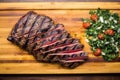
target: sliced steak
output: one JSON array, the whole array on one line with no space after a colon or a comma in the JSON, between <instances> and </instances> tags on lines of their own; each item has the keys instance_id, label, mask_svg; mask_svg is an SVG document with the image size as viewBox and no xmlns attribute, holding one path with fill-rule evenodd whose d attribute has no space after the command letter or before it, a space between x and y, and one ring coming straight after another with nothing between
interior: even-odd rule
<instances>
[{"instance_id":1,"label":"sliced steak","mask_svg":"<svg viewBox=\"0 0 120 80\"><path fill-rule=\"evenodd\" d=\"M52 43L47 44L42 46L40 49L40 50L44 52L51 49L58 47L67 45L79 42L79 40L74 38L63 38L62 40L58 40ZM83 48L83 45L82 46Z\"/></svg>"},{"instance_id":2,"label":"sliced steak","mask_svg":"<svg viewBox=\"0 0 120 80\"><path fill-rule=\"evenodd\" d=\"M25 44L27 40L29 34L27 34L26 33L29 33L31 30L33 26L37 19L37 15L38 14L34 13L32 14L31 15L28 19L25 26L22 31L21 35L23 35L23 36L22 38L21 36L19 43L21 47L25 47L27 45ZM26 34L25 36L24 34L25 34Z\"/></svg>"},{"instance_id":3,"label":"sliced steak","mask_svg":"<svg viewBox=\"0 0 120 80\"><path fill-rule=\"evenodd\" d=\"M32 47L30 46L32 42L33 43L37 34L37 33L41 27L45 19L45 16L39 16L39 17L33 26L31 30L31 33L29 34L28 41L26 45L26 49L29 51L30 51L29 47Z\"/></svg>"},{"instance_id":4,"label":"sliced steak","mask_svg":"<svg viewBox=\"0 0 120 80\"><path fill-rule=\"evenodd\" d=\"M62 66L70 68L74 68L80 65L82 61L83 63L86 59L87 61L88 55L86 52L82 51L71 51L73 52L68 53L70 52L66 53L61 53L57 56L59 56L59 61Z\"/></svg>"},{"instance_id":5,"label":"sliced steak","mask_svg":"<svg viewBox=\"0 0 120 80\"><path fill-rule=\"evenodd\" d=\"M61 33L65 32L64 29L64 27L63 26L59 26L59 28L57 24L53 30L46 31L48 32L42 33L37 35L35 41L37 41L37 42L44 38L50 37Z\"/></svg>"},{"instance_id":6,"label":"sliced steak","mask_svg":"<svg viewBox=\"0 0 120 80\"><path fill-rule=\"evenodd\" d=\"M11 31L11 32L8 37L7 39L12 42L16 42L14 43L18 44L19 40L15 38L21 36L22 31L25 26L28 19L31 14L35 12L29 11L31 12L29 12L19 19L19 20L16 24Z\"/></svg>"},{"instance_id":7,"label":"sliced steak","mask_svg":"<svg viewBox=\"0 0 120 80\"><path fill-rule=\"evenodd\" d=\"M88 53L86 53L80 49L72 49L74 50L61 51L63 52L49 54L48 55L52 60L52 62L57 62L59 60L57 59L62 60L64 60L75 59L73 58L78 59L80 60L81 59L82 60L87 58L88 57L87 54Z\"/></svg>"},{"instance_id":8,"label":"sliced steak","mask_svg":"<svg viewBox=\"0 0 120 80\"><path fill-rule=\"evenodd\" d=\"M41 24L39 25L39 29L36 30L35 28L35 31L33 31L34 32L34 34L30 34L30 36L28 37L28 42L27 42L27 50L31 52L32 48L34 46L35 43L34 42L36 42L36 39L41 35L38 34L43 33L42 31L45 31L45 29L47 30L47 29L50 29L50 30L54 28L53 22L51 21L51 19L48 19L48 17L46 17L42 20L42 23L40 19L38 22L37 21L35 26L38 24L38 22L41 22ZM46 27L46 28L42 28L42 27ZM32 45L31 43L33 43ZM46 24L44 25L44 24ZM49 21L48 21L49 20ZM42 28L42 29L41 28ZM34 30L34 29L33 30ZM43 29L43 30L42 30Z\"/></svg>"},{"instance_id":9,"label":"sliced steak","mask_svg":"<svg viewBox=\"0 0 120 80\"><path fill-rule=\"evenodd\" d=\"M58 29L54 30L54 33L51 32L50 36L49 33L50 32L46 32L45 34L41 34L41 36L44 35L46 35L46 36L42 37L44 38L40 37L42 38L37 40L36 38L34 41L34 42L29 43L29 45L27 49L31 52L33 49L36 50L40 48L42 46L48 43L52 42L61 38L62 37L62 38L69 37L69 34L65 31L66 32L61 31L64 29ZM60 36L63 35L64 35L64 37ZM47 35L46 34L49 34ZM55 37L55 35L56 35L56 36ZM66 35L66 36L65 37L65 35ZM29 41L30 41L30 40L29 39Z\"/></svg>"},{"instance_id":10,"label":"sliced steak","mask_svg":"<svg viewBox=\"0 0 120 80\"><path fill-rule=\"evenodd\" d=\"M77 51L79 52L65 53L61 53L57 56L61 57L59 59L60 64L65 67L70 68L74 68L78 66L88 58L87 53L86 53L83 51Z\"/></svg>"},{"instance_id":11,"label":"sliced steak","mask_svg":"<svg viewBox=\"0 0 120 80\"><path fill-rule=\"evenodd\" d=\"M52 29L50 29L51 27L50 26L54 25L52 19L46 16L44 21L40 29L39 28L40 32L39 30L38 33L41 32L39 33L43 32L47 32L47 31Z\"/></svg>"},{"instance_id":12,"label":"sliced steak","mask_svg":"<svg viewBox=\"0 0 120 80\"><path fill-rule=\"evenodd\" d=\"M86 61L84 60L79 59L81 60L76 59L78 60L67 60L69 61L65 60L61 60L59 61L61 65L62 66L67 68L71 68L72 69L77 67L84 62Z\"/></svg>"},{"instance_id":13,"label":"sliced steak","mask_svg":"<svg viewBox=\"0 0 120 80\"><path fill-rule=\"evenodd\" d=\"M36 45L34 46L34 50L33 51L39 50L41 47L42 46L49 44L58 40L64 39L65 38L69 38L70 36L70 34L69 33L65 31L66 32L63 32L58 34L52 35L48 37L41 40L36 41ZM34 44L34 43L33 42L33 44Z\"/></svg>"},{"instance_id":14,"label":"sliced steak","mask_svg":"<svg viewBox=\"0 0 120 80\"><path fill-rule=\"evenodd\" d=\"M32 11L30 11L22 17L20 19L16 24L14 28L12 30L7 39L12 42L16 43L17 44L24 49L29 51L29 52L33 54L38 61L49 62L57 62L61 64L62 66L70 68L74 68L81 64L83 62L88 58L87 53L83 51L83 44L81 44L79 40L71 37L70 35L65 29L63 24L57 24L55 25L52 19L47 16L43 15L40 15Z\"/></svg>"},{"instance_id":15,"label":"sliced steak","mask_svg":"<svg viewBox=\"0 0 120 80\"><path fill-rule=\"evenodd\" d=\"M60 25L62 24L57 24L53 29L46 32L44 32L40 34L38 34L36 40L37 40L48 37L52 35L55 35L63 32L64 30L64 26Z\"/></svg>"},{"instance_id":16,"label":"sliced steak","mask_svg":"<svg viewBox=\"0 0 120 80\"><path fill-rule=\"evenodd\" d=\"M46 51L56 48L56 47L62 47L62 46L66 46L74 43L79 43L79 40L78 39L74 39L74 38L64 38L62 40L58 40L52 43L46 44L46 45L41 46L41 48L39 49L41 51L41 53L43 53ZM51 60L51 62L57 62L54 59ZM81 48L83 48L83 45L81 45ZM74 49L78 47L76 45ZM55 55L49 56L52 57L52 56L55 57ZM36 54L36 53L35 54ZM57 56L56 56L57 57Z\"/></svg>"},{"instance_id":17,"label":"sliced steak","mask_svg":"<svg viewBox=\"0 0 120 80\"><path fill-rule=\"evenodd\" d=\"M49 62L53 62L58 60L59 59L54 60L54 57L57 57L53 55L54 56L49 56L49 54L55 54L59 53L63 51L67 51L71 50L78 49L82 50L82 45L79 43L77 42L72 44L61 46L62 47L57 47L55 48L42 53L42 51L40 50L34 51L35 53L34 54L37 59L41 61ZM43 58L42 58L38 56L43 56ZM77 46L77 47L76 48L76 46ZM40 58L41 58L41 59L40 60Z\"/></svg>"},{"instance_id":18,"label":"sliced steak","mask_svg":"<svg viewBox=\"0 0 120 80\"><path fill-rule=\"evenodd\" d=\"M57 54L49 54L52 55L56 55L60 57L59 59L62 60L74 60L75 59L84 60L88 58L87 54L88 56L88 54L83 51L79 50L80 51L76 50L78 51L74 50L74 52L64 52Z\"/></svg>"}]
</instances>

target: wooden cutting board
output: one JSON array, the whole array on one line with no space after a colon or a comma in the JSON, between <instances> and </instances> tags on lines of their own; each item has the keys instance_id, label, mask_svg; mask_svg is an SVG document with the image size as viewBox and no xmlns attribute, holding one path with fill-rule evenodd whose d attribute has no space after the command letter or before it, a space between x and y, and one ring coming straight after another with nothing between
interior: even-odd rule
<instances>
[{"instance_id":1,"label":"wooden cutting board","mask_svg":"<svg viewBox=\"0 0 120 80\"><path fill-rule=\"evenodd\" d=\"M113 12L118 12L116 13L120 14L120 2L28 2L30 3L27 2L23 3L0 3L0 74L44 74L75 74L98 73L120 73L120 59L119 59L115 62L107 62L102 59L102 57L97 57L93 56L91 49L90 51L90 47L85 41L85 32L84 34L85 29L82 26L81 18L89 18L89 10L91 9L95 9L99 8L104 9L110 9L112 13ZM56 23L61 23L65 25L66 30L70 32L72 36L78 38L85 46L84 50L89 53L89 60L85 63L74 69L66 69L57 64L43 63L41 63L37 62L31 54L21 49L17 46L6 40L6 39L12 28L21 16L22 16L30 10L32 10L38 13L39 14L43 14L48 16L52 18L55 22Z\"/></svg>"}]
</instances>

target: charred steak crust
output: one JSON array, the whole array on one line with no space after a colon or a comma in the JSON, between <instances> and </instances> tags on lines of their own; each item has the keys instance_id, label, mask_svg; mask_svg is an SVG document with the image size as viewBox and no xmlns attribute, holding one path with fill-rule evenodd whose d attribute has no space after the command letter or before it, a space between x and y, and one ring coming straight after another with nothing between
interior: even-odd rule
<instances>
[{"instance_id":1,"label":"charred steak crust","mask_svg":"<svg viewBox=\"0 0 120 80\"><path fill-rule=\"evenodd\" d=\"M74 68L78 66L82 63L86 61L88 57L88 55L87 53L83 51L84 45L80 43L80 41L78 39L72 38L70 34L66 31L63 24L57 24L55 25L53 20L49 17L44 15L40 15L32 11L30 11L20 18L13 28L8 36L7 40L11 41L11 42L15 43L21 47L22 48L30 52L36 59L36 60L44 62L56 62L62 64L60 65L69 68Z\"/></svg>"},{"instance_id":2,"label":"charred steak crust","mask_svg":"<svg viewBox=\"0 0 120 80\"><path fill-rule=\"evenodd\" d=\"M57 47L53 49L51 49L45 52L42 52L42 50L37 51L36 50L34 54L37 55L41 54L43 57L43 59L42 60L46 62L57 62L57 60L58 60L56 57L58 56L54 55L48 55L51 54L56 54L64 51L75 50L79 49L82 50L82 49L81 45L77 42L75 43L71 43L71 44L58 47ZM37 59L39 59L40 60L38 55L37 57L36 55ZM76 46L80 46L76 48L75 49ZM56 61L54 58L56 58L57 59Z\"/></svg>"},{"instance_id":3,"label":"charred steak crust","mask_svg":"<svg viewBox=\"0 0 120 80\"><path fill-rule=\"evenodd\" d=\"M29 17L33 12L31 11L29 12L20 18L19 21L14 25L16 26L12 28L14 29L12 29L10 34L9 35L7 39L8 40L12 42L15 42L17 45L19 41L17 40L19 39L15 40L17 36L18 37L19 37L22 29L26 23Z\"/></svg>"},{"instance_id":4,"label":"charred steak crust","mask_svg":"<svg viewBox=\"0 0 120 80\"><path fill-rule=\"evenodd\" d=\"M54 38L54 35L57 35L63 32L64 31L61 31L65 29L61 27L61 30L60 28L59 30L60 27L56 27L55 25L55 28L51 27L52 28L54 28L52 30L42 33L37 34L36 37L37 37L32 43L31 39L29 39L29 43L28 50L31 51L35 48L36 49L37 48L38 50L40 46L41 47L43 45L49 42L52 42L49 40ZM54 31L54 32L53 33L53 31ZM38 37L39 37L39 38L38 39ZM46 43L45 43L45 42L46 42Z\"/></svg>"},{"instance_id":5,"label":"charred steak crust","mask_svg":"<svg viewBox=\"0 0 120 80\"><path fill-rule=\"evenodd\" d=\"M30 37L27 39L29 40L27 44L28 48L27 46L27 50L31 52L33 48L36 44L36 40L39 39L41 39L38 34L42 33L46 30L47 32L48 29L52 29L53 28L52 24L53 26L53 21L50 21L52 20L48 18L50 17L46 17L45 15L45 17L42 21L40 25L38 30L37 30L35 35L32 36L32 38ZM42 27L46 27L46 28L42 28ZM47 25L48 26L46 26L46 25ZM35 42L35 43L34 44L34 42Z\"/></svg>"},{"instance_id":6,"label":"charred steak crust","mask_svg":"<svg viewBox=\"0 0 120 80\"><path fill-rule=\"evenodd\" d=\"M22 34L20 35L22 35L29 32L33 26L33 25L37 18L37 14L31 14L31 15L28 19L26 24L22 31ZM21 37L19 42L21 47L25 47L25 44L27 40L28 36L28 34L24 35L22 38Z\"/></svg>"}]
</instances>

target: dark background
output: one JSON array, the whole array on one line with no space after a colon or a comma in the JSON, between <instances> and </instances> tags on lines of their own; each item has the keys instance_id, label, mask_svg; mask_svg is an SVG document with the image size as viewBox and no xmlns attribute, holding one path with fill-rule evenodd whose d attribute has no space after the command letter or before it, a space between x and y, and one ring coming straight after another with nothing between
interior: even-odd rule
<instances>
[{"instance_id":1,"label":"dark background","mask_svg":"<svg viewBox=\"0 0 120 80\"><path fill-rule=\"evenodd\" d=\"M50 75L48 74L44 75L40 74L40 75L38 74L34 75L36 74L28 75L24 74L20 75L14 74L15 75L10 75L6 74L8 75L4 74L1 74L0 76L0 80L120 80L120 74L76 74L72 75L66 74L68 75L64 74L60 75L50 74ZM65 1L63 2L69 2L67 1L71 2L73 1L82 2L99 2L97 1L102 2L116 2L114 1L120 2L120 0L90 0L92 1L88 0L0 0L0 2L37 2L35 1L40 2L44 2L42 1L47 2L53 1L52 2L54 1L59 2Z\"/></svg>"},{"instance_id":2,"label":"dark background","mask_svg":"<svg viewBox=\"0 0 120 80\"><path fill-rule=\"evenodd\" d=\"M76 2L74 1L81 2L97 2L95 1L99 2L97 1L102 2L116 2L114 1L119 2L120 2L120 0L0 0L0 2L37 2L35 1L40 2L48 2L52 1L61 2L74 2L72 1Z\"/></svg>"}]
</instances>

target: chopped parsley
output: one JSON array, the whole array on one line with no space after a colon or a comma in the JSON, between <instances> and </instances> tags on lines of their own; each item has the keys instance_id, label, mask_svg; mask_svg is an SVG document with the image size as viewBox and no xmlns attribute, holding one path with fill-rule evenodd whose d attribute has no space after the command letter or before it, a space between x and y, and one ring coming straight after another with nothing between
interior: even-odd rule
<instances>
[{"instance_id":1,"label":"chopped parsley","mask_svg":"<svg viewBox=\"0 0 120 80\"><path fill-rule=\"evenodd\" d=\"M86 36L87 40L86 40L89 44L90 45L92 50L95 55L97 54L98 56L98 54L102 55L105 60L107 61L111 61L117 58L118 58L119 54L120 42L120 18L118 14L116 13L112 13L108 10L96 9L98 10L92 10L88 13L91 15L90 19L83 19L84 26L83 24L83 26L86 30ZM89 23L91 25L85 25ZM99 49L99 51L95 51L97 50Z\"/></svg>"}]
</instances>

